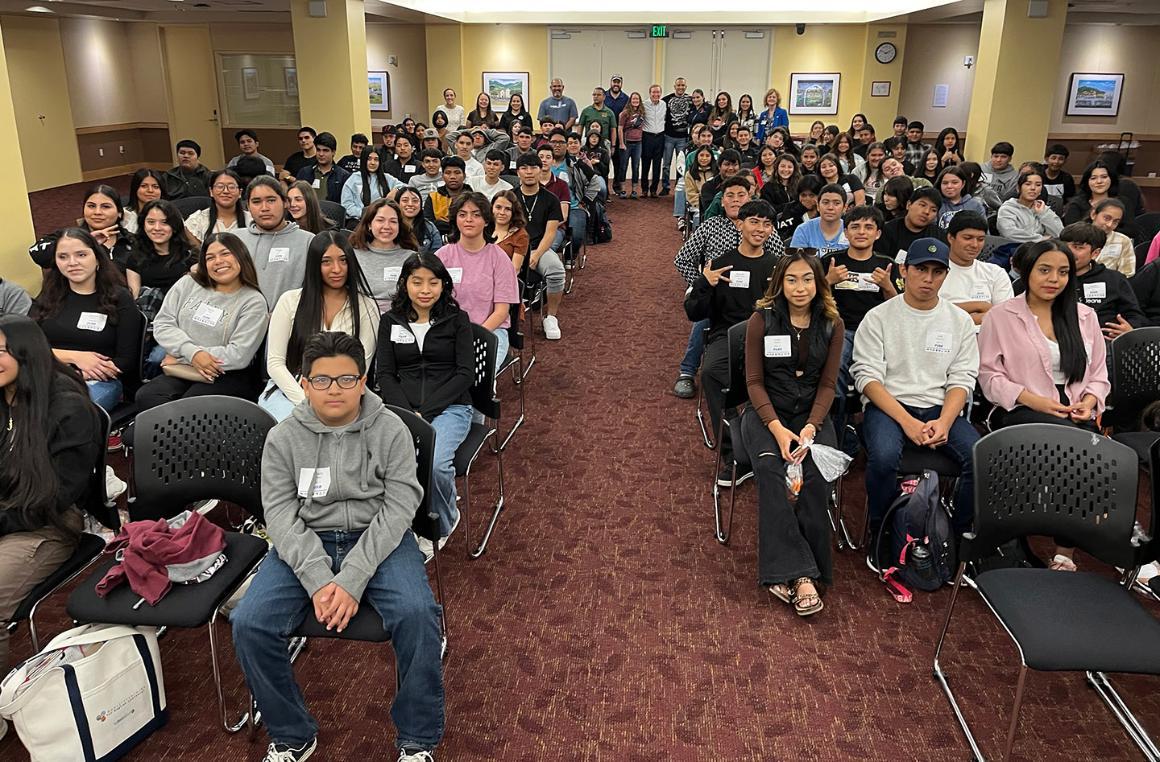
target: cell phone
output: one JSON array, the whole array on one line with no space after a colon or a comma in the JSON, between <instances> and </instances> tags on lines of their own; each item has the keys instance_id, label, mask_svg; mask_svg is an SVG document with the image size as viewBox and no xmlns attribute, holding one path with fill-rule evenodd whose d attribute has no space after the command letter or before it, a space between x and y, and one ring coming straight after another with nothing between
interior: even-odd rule
<instances>
[{"instance_id":1,"label":"cell phone","mask_svg":"<svg viewBox=\"0 0 1160 762\"><path fill-rule=\"evenodd\" d=\"M800 446L796 449L791 451L790 456L793 461L798 461L805 453L809 448L806 446Z\"/></svg>"}]
</instances>

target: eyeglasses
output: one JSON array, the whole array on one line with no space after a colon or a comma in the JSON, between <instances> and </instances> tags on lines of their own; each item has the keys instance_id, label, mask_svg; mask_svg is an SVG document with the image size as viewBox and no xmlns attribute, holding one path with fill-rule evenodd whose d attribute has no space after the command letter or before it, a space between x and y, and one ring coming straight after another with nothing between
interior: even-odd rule
<instances>
[{"instance_id":1,"label":"eyeglasses","mask_svg":"<svg viewBox=\"0 0 1160 762\"><path fill-rule=\"evenodd\" d=\"M234 184L228 185L217 184L212 186L211 190L218 192L236 192L240 190L239 186Z\"/></svg>"},{"instance_id":2,"label":"eyeglasses","mask_svg":"<svg viewBox=\"0 0 1160 762\"><path fill-rule=\"evenodd\" d=\"M567 142L565 140L555 139L549 141L550 144L555 145L563 145Z\"/></svg>"},{"instance_id":3,"label":"eyeglasses","mask_svg":"<svg viewBox=\"0 0 1160 762\"><path fill-rule=\"evenodd\" d=\"M348 390L354 388L362 377L358 375L345 375L334 377L323 375L308 377L308 381L312 388L319 391L325 391L329 389L333 383L337 382L340 389Z\"/></svg>"}]
</instances>

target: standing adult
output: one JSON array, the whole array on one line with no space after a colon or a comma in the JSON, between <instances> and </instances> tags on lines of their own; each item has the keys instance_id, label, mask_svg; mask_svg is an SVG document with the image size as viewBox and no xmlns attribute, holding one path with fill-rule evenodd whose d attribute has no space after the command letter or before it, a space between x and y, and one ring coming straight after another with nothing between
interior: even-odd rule
<instances>
[{"instance_id":1,"label":"standing adult","mask_svg":"<svg viewBox=\"0 0 1160 762\"><path fill-rule=\"evenodd\" d=\"M666 103L664 134L664 145L662 161L662 196L669 192L672 158L689 144L689 118L692 112L692 96L687 93L687 84L685 78L679 76L674 82L674 90L662 99Z\"/></svg>"},{"instance_id":2,"label":"standing adult","mask_svg":"<svg viewBox=\"0 0 1160 762\"><path fill-rule=\"evenodd\" d=\"M605 95L605 103L614 114L618 126L621 113L628 104L630 95L622 90L622 77L615 73L610 79L610 85ZM610 149L614 176L613 187L620 188L624 178L624 171L620 163L621 150L619 145L620 141L618 132L618 140L610 140Z\"/></svg>"},{"instance_id":3,"label":"standing adult","mask_svg":"<svg viewBox=\"0 0 1160 762\"><path fill-rule=\"evenodd\" d=\"M763 101L765 108L758 116L755 129L755 140L760 146L764 141L766 136L772 132L774 128L779 127L789 128L788 112L781 105L781 97L779 91L771 87L766 93Z\"/></svg>"},{"instance_id":4,"label":"standing adult","mask_svg":"<svg viewBox=\"0 0 1160 762\"><path fill-rule=\"evenodd\" d=\"M579 115L575 101L569 97L563 95L564 89L564 82L559 78L553 78L550 85L551 95L540 103L537 114L537 121L551 120L555 124L562 125L565 130L570 130L575 123Z\"/></svg>"},{"instance_id":5,"label":"standing adult","mask_svg":"<svg viewBox=\"0 0 1160 762\"><path fill-rule=\"evenodd\" d=\"M649 88L649 99L642 104L644 115L641 155L642 162L641 179L642 190L646 198L657 195L662 173L661 166L665 142L665 126L667 107L661 96L661 88L657 83ZM667 185L661 188L659 195L668 195L669 189Z\"/></svg>"},{"instance_id":6,"label":"standing adult","mask_svg":"<svg viewBox=\"0 0 1160 762\"><path fill-rule=\"evenodd\" d=\"M454 89L450 88L446 88L443 92L444 103L436 108L436 113L443 113L447 119L446 130L450 132L459 130L466 122L466 117L464 107L456 104L456 93Z\"/></svg>"},{"instance_id":7,"label":"standing adult","mask_svg":"<svg viewBox=\"0 0 1160 762\"><path fill-rule=\"evenodd\" d=\"M592 95L592 105L585 108L580 114L578 134L586 134L593 122L600 124L601 135L613 143L617 141L617 126L618 115L605 104L605 90L598 86L593 88Z\"/></svg>"}]
</instances>

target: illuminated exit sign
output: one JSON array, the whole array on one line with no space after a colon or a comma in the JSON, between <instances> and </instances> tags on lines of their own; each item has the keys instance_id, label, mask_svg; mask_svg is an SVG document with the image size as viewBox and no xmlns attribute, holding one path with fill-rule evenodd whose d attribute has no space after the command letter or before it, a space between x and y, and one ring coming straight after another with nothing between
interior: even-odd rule
<instances>
[{"instance_id":1,"label":"illuminated exit sign","mask_svg":"<svg viewBox=\"0 0 1160 762\"><path fill-rule=\"evenodd\" d=\"M664 38L668 36L667 31L667 25L652 25L650 32L650 37L655 38Z\"/></svg>"}]
</instances>

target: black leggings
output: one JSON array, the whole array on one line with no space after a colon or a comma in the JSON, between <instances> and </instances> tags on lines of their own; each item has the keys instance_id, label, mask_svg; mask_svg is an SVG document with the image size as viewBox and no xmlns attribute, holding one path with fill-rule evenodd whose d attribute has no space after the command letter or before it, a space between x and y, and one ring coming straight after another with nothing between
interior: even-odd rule
<instances>
[{"instance_id":1,"label":"black leggings","mask_svg":"<svg viewBox=\"0 0 1160 762\"><path fill-rule=\"evenodd\" d=\"M188 397L211 395L219 395L232 396L255 401L260 390L253 369L247 368L241 370L227 371L213 383L193 382L165 375L159 376L144 384L138 391L135 398L140 412L171 401Z\"/></svg>"}]
</instances>

